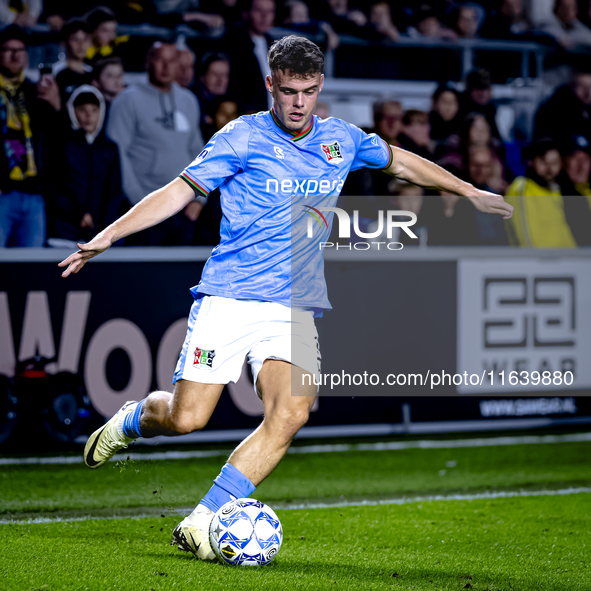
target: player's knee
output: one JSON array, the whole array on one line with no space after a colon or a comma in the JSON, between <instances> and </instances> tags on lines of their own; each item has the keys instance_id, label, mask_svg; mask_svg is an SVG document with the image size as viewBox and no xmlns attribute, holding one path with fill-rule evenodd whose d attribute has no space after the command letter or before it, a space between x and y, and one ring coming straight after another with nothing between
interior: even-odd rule
<instances>
[{"instance_id":1,"label":"player's knee","mask_svg":"<svg viewBox=\"0 0 591 591\"><path fill-rule=\"evenodd\" d=\"M306 408L299 408L301 409L287 410L284 412L278 413L273 422L273 428L281 433L282 436L288 441L294 437L300 429L303 426L307 423L309 416L309 410Z\"/></svg>"},{"instance_id":2,"label":"player's knee","mask_svg":"<svg viewBox=\"0 0 591 591\"><path fill-rule=\"evenodd\" d=\"M171 426L177 435L182 435L191 433L202 429L207 425L207 421L190 413L179 413L171 418Z\"/></svg>"}]
</instances>

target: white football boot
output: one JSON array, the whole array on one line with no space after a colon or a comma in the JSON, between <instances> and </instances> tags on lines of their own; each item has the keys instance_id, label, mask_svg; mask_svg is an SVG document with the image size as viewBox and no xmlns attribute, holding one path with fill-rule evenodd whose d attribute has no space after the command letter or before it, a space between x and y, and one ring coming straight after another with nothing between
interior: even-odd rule
<instances>
[{"instance_id":1,"label":"white football boot","mask_svg":"<svg viewBox=\"0 0 591 591\"><path fill-rule=\"evenodd\" d=\"M214 512L206 506L199 504L193 512L177 525L172 534L171 546L177 545L178 549L187 552L193 553L198 559L206 561L216 561L216 556L211 547L209 539L209 531L210 525L214 516Z\"/></svg>"},{"instance_id":2,"label":"white football boot","mask_svg":"<svg viewBox=\"0 0 591 591\"><path fill-rule=\"evenodd\" d=\"M123 432L123 421L126 415L134 411L138 403L134 401L128 401L122 407L106 424L95 431L89 438L85 446L83 455L85 464L90 468L97 468L101 466L111 458L116 453L127 446L134 439L126 436Z\"/></svg>"}]
</instances>

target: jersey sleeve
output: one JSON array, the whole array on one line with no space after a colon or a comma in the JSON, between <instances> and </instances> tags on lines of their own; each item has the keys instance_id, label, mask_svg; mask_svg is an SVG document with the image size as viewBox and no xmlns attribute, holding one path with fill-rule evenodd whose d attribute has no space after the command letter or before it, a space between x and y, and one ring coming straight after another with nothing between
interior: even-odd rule
<instances>
[{"instance_id":1,"label":"jersey sleeve","mask_svg":"<svg viewBox=\"0 0 591 591\"><path fill-rule=\"evenodd\" d=\"M250 126L243 121L236 120L229 123L221 130L213 136L193 162L181 173L180 177L194 189L198 196L207 197L209 193L225 182L229 178L245 169L248 152L248 143L250 132Z\"/></svg>"},{"instance_id":2,"label":"jersey sleeve","mask_svg":"<svg viewBox=\"0 0 591 591\"><path fill-rule=\"evenodd\" d=\"M356 153L351 170L357 170L361 168L386 169L391 165L393 158L392 150L388 143L383 140L375 133L368 134L354 125L350 125L349 129L356 148Z\"/></svg>"}]
</instances>

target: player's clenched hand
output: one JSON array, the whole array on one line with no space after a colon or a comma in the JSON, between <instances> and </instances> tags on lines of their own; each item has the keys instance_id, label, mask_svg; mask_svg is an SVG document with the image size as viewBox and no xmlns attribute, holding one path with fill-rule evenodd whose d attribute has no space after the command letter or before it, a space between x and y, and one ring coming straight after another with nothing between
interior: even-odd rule
<instances>
[{"instance_id":1,"label":"player's clenched hand","mask_svg":"<svg viewBox=\"0 0 591 591\"><path fill-rule=\"evenodd\" d=\"M108 249L111 245L111 241L107 238L98 234L91 242L84 244L77 244L79 250L75 253L74 253L57 265L60 267L67 267L65 271L62 273L62 277L66 277L73 273L77 273L85 265L87 261Z\"/></svg>"},{"instance_id":2,"label":"player's clenched hand","mask_svg":"<svg viewBox=\"0 0 591 591\"><path fill-rule=\"evenodd\" d=\"M502 196L485 191L475 190L468 198L470 199L477 209L483 212L502 215L504 220L512 217L513 211L513 206L505 202Z\"/></svg>"}]
</instances>

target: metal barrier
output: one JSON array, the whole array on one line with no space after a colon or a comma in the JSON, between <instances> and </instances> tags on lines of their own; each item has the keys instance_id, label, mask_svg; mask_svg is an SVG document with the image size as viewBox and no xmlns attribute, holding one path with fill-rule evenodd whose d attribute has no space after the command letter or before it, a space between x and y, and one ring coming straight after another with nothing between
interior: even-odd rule
<instances>
[{"instance_id":1,"label":"metal barrier","mask_svg":"<svg viewBox=\"0 0 591 591\"><path fill-rule=\"evenodd\" d=\"M441 56L452 55L458 56L458 65L451 80L460 80L479 63L479 54L487 52L515 54L519 57L518 66L511 71L517 73L511 78L521 78L525 80L541 76L545 57L553 48L547 45L531 42L486 40L482 39L468 40L459 39L454 42L429 39L414 39L403 34L396 43L388 40L379 42L363 40L352 36L340 35L341 45L334 51L327 51L327 60L326 77L334 76L340 53L352 56L363 57L366 49L370 52L373 60L378 62L383 58L384 52L403 50L407 60L410 56L415 71L420 71L420 58L425 55L440 67L442 62ZM133 25L120 24L118 28L119 34L142 38L155 38L171 37L177 39L181 38L190 40L207 39L213 42L222 38L224 31L218 30L210 34L199 33L187 25L177 26L174 30L149 24ZM41 24L31 31L30 41L35 50L31 65L41 61L57 61L59 54L59 34L50 31L47 25ZM275 26L269 33L275 39L294 32L289 29ZM324 35L305 35L314 41L323 44ZM366 68L361 76L352 73L346 73L345 77L371 77L366 74L371 71ZM514 60L498 60L498 55L496 60L507 65L515 66ZM419 79L409 69L410 79ZM48 43L51 47L45 50L41 47ZM577 52L586 52L585 48L579 48ZM440 75L430 79L440 79Z\"/></svg>"}]
</instances>

